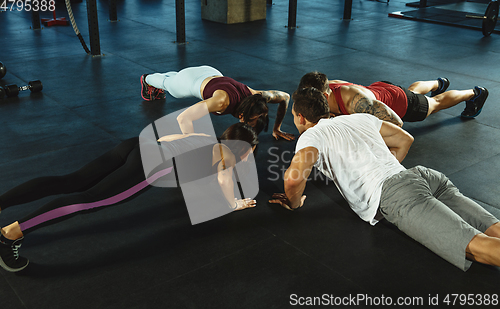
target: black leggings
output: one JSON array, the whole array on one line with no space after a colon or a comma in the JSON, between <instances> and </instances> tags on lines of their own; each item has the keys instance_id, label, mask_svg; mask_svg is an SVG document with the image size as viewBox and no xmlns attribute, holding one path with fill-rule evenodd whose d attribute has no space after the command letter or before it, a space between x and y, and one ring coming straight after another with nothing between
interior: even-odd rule
<instances>
[{"instance_id":1,"label":"black leggings","mask_svg":"<svg viewBox=\"0 0 500 309\"><path fill-rule=\"evenodd\" d=\"M24 218L18 221L24 235L44 226L56 223L69 218L79 213L100 207L112 205L122 202L143 193L150 187L150 183L164 175L169 174L172 168L166 165L155 169L155 174L146 180L142 164L138 136L124 141L110 151L89 163L76 172L62 176L41 177L31 180L12 189L0 196L0 206L2 210L12 206L29 202L48 196L60 194L73 194L52 200Z\"/></svg>"}]
</instances>

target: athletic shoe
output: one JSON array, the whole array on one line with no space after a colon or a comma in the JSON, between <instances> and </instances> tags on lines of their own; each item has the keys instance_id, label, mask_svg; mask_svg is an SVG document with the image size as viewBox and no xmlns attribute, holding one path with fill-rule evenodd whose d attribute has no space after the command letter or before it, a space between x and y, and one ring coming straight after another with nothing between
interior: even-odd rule
<instances>
[{"instance_id":1,"label":"athletic shoe","mask_svg":"<svg viewBox=\"0 0 500 309\"><path fill-rule=\"evenodd\" d=\"M155 88L156 91L155 96L155 100L160 100L165 99L166 95L165 96L165 91L163 89Z\"/></svg>"},{"instance_id":2,"label":"athletic shoe","mask_svg":"<svg viewBox=\"0 0 500 309\"><path fill-rule=\"evenodd\" d=\"M438 88L434 91L432 91L430 96L433 97L442 93L446 91L450 84L449 80L448 79L444 77L441 77L437 79L439 84Z\"/></svg>"},{"instance_id":3,"label":"athletic shoe","mask_svg":"<svg viewBox=\"0 0 500 309\"><path fill-rule=\"evenodd\" d=\"M461 114L461 117L466 118L473 118L477 116L481 113L483 106L488 96L488 91L486 88L479 86L475 86L474 91L474 97L466 102L466 106L464 110Z\"/></svg>"},{"instance_id":4,"label":"athletic shoe","mask_svg":"<svg viewBox=\"0 0 500 309\"><path fill-rule=\"evenodd\" d=\"M165 99L165 92L163 89L159 89L154 87L147 84L145 80L147 74L145 74L141 76L141 95L144 100L149 101L156 100Z\"/></svg>"},{"instance_id":5,"label":"athletic shoe","mask_svg":"<svg viewBox=\"0 0 500 309\"><path fill-rule=\"evenodd\" d=\"M151 86L146 83L145 79L147 75L148 74L145 74L141 76L141 95L144 100L149 101L155 100L153 95L154 91L154 87Z\"/></svg>"},{"instance_id":6,"label":"athletic shoe","mask_svg":"<svg viewBox=\"0 0 500 309\"><path fill-rule=\"evenodd\" d=\"M18 252L24 238L24 237L20 238L16 240L10 240L1 235L0 240L0 266L7 271L12 272L17 272L22 270L28 266L29 260L23 257L20 257Z\"/></svg>"}]
</instances>

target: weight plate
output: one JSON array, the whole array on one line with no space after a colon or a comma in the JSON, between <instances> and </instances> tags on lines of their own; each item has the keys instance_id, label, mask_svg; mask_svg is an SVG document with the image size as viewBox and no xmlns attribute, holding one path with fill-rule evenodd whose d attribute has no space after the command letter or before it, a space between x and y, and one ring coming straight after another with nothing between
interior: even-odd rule
<instances>
[{"instance_id":1,"label":"weight plate","mask_svg":"<svg viewBox=\"0 0 500 309\"><path fill-rule=\"evenodd\" d=\"M42 91L43 87L42 82L39 80L35 80L37 81L31 81L28 83L30 87L31 85L30 91L33 92L38 92Z\"/></svg>"},{"instance_id":2,"label":"weight plate","mask_svg":"<svg viewBox=\"0 0 500 309\"><path fill-rule=\"evenodd\" d=\"M1 88L0 86L0 99L3 99L5 95L5 91L2 86Z\"/></svg>"},{"instance_id":3,"label":"weight plate","mask_svg":"<svg viewBox=\"0 0 500 309\"><path fill-rule=\"evenodd\" d=\"M497 22L499 11L499 4L497 0L493 0L489 2L489 3L486 10L482 25L482 31L484 36L489 36L494 30Z\"/></svg>"},{"instance_id":4,"label":"weight plate","mask_svg":"<svg viewBox=\"0 0 500 309\"><path fill-rule=\"evenodd\" d=\"M0 64L0 79L2 79L6 74L7 70L5 66L1 61Z\"/></svg>"},{"instance_id":5,"label":"weight plate","mask_svg":"<svg viewBox=\"0 0 500 309\"><path fill-rule=\"evenodd\" d=\"M19 93L19 89L17 85L13 84L12 84L4 87L5 92L8 97L10 97L17 96Z\"/></svg>"}]
</instances>

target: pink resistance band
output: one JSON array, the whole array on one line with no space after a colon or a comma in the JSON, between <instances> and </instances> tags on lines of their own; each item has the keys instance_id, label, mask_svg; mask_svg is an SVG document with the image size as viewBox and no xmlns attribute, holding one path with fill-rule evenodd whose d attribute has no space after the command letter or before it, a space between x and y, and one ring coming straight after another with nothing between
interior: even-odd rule
<instances>
[{"instance_id":1,"label":"pink resistance band","mask_svg":"<svg viewBox=\"0 0 500 309\"><path fill-rule=\"evenodd\" d=\"M124 200L130 197L148 186L157 179L166 175L172 171L173 167L169 167L156 173L147 179L143 181L123 192L109 198L99 201L89 203L75 204L61 207L39 215L20 224L21 231L26 230L42 223L61 217L77 212L90 209L114 204Z\"/></svg>"}]
</instances>

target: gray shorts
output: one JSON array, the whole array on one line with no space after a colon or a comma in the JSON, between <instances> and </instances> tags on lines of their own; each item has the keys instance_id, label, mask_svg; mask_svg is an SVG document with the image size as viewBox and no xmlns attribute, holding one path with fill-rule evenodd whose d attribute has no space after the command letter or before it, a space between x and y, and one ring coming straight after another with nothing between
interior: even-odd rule
<instances>
[{"instance_id":1,"label":"gray shorts","mask_svg":"<svg viewBox=\"0 0 500 309\"><path fill-rule=\"evenodd\" d=\"M393 176L385 181L382 190L380 206L380 211L387 220L395 225L406 234L422 244L443 258L464 271L470 267L471 263L466 257L466 248L474 236L485 231L499 220L475 202L461 194L453 184L444 174L422 166L416 166Z\"/></svg>"}]
</instances>

